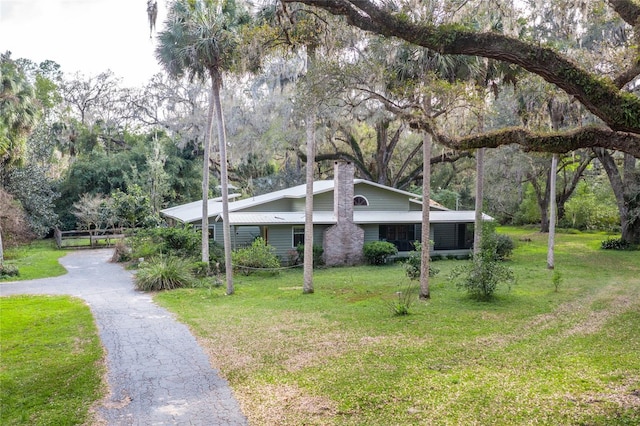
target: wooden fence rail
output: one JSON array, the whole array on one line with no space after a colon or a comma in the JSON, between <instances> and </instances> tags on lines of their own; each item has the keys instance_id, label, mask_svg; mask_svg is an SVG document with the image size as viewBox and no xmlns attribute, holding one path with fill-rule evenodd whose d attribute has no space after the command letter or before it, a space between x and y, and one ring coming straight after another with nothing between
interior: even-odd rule
<instances>
[{"instance_id":1,"label":"wooden fence rail","mask_svg":"<svg viewBox=\"0 0 640 426\"><path fill-rule=\"evenodd\" d=\"M125 237L125 230L121 228L115 229L103 229L81 230L62 231L55 227L54 234L56 244L58 248L87 248L110 247L114 241Z\"/></svg>"}]
</instances>

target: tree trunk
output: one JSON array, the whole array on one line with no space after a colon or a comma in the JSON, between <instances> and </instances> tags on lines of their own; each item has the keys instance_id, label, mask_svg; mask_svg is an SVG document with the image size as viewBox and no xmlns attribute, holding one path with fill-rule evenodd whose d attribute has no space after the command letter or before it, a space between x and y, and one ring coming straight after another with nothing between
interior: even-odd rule
<instances>
[{"instance_id":1,"label":"tree trunk","mask_svg":"<svg viewBox=\"0 0 640 426\"><path fill-rule=\"evenodd\" d=\"M314 292L313 281L313 247L314 243L313 236L313 192L315 153L315 124L316 114L313 108L308 114L306 118L306 152L307 156L306 173L306 188L305 211L304 255L304 271L303 294L309 294Z\"/></svg>"},{"instance_id":2,"label":"tree trunk","mask_svg":"<svg viewBox=\"0 0 640 426\"><path fill-rule=\"evenodd\" d=\"M482 243L482 234L483 222L482 218L483 200L484 167L484 156L485 148L479 148L476 153L476 191L475 210L474 233L473 253L476 257L480 255Z\"/></svg>"},{"instance_id":3,"label":"tree trunk","mask_svg":"<svg viewBox=\"0 0 640 426\"><path fill-rule=\"evenodd\" d=\"M556 184L557 174L558 154L553 154L550 175L550 186L549 206L549 229L548 242L547 265L547 269L554 269L555 265L554 256L555 236L556 218Z\"/></svg>"},{"instance_id":4,"label":"tree trunk","mask_svg":"<svg viewBox=\"0 0 640 426\"><path fill-rule=\"evenodd\" d=\"M221 103L220 98L220 91L221 83L220 78L212 77L212 92L214 101L217 124L218 135L220 156L220 170L221 178L223 234L225 261L226 283L226 294L230 295L234 293L233 275L233 269L231 257L231 243L229 217L228 194L227 160L226 143L226 137Z\"/></svg>"},{"instance_id":5,"label":"tree trunk","mask_svg":"<svg viewBox=\"0 0 640 426\"><path fill-rule=\"evenodd\" d=\"M211 96L208 109L207 128L205 135L204 142L202 188L202 220L201 224L202 228L201 249L201 261L209 265L209 222L208 207L209 185L209 169L211 144L213 129L215 94L216 91L214 78L212 78Z\"/></svg>"},{"instance_id":6,"label":"tree trunk","mask_svg":"<svg viewBox=\"0 0 640 426\"><path fill-rule=\"evenodd\" d=\"M2 228L0 225L0 267L4 266L3 265L4 257L3 243L2 238Z\"/></svg>"},{"instance_id":7,"label":"tree trunk","mask_svg":"<svg viewBox=\"0 0 640 426\"><path fill-rule=\"evenodd\" d=\"M430 270L430 196L431 148L432 138L431 134L425 133L423 140L423 171L422 194L423 194L421 235L422 235L420 286L419 299L430 299L429 268Z\"/></svg>"},{"instance_id":8,"label":"tree trunk","mask_svg":"<svg viewBox=\"0 0 640 426\"><path fill-rule=\"evenodd\" d=\"M306 118L306 153L307 157L306 168L306 188L305 211L305 224L303 278L303 294L310 294L314 292L313 281L313 191L315 159L315 129L316 113L315 106L309 106L309 110ZM307 77L311 74L315 66L316 54L316 46L312 44L306 45L307 51Z\"/></svg>"},{"instance_id":9,"label":"tree trunk","mask_svg":"<svg viewBox=\"0 0 640 426\"><path fill-rule=\"evenodd\" d=\"M635 174L630 166L632 159L635 166L635 160L631 155L629 160L625 155L624 172L624 177L620 172L612 155L604 149L593 149L606 172L615 196L620 217L622 238L623 240L632 244L640 244L640 205L634 200L638 198L638 194L628 194L627 191L638 191L636 184L633 182Z\"/></svg>"}]
</instances>

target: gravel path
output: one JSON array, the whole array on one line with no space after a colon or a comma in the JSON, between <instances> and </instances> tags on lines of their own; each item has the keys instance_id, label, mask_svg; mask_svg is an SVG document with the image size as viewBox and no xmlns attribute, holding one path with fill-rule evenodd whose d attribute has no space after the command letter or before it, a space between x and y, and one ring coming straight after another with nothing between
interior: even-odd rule
<instances>
[{"instance_id":1,"label":"gravel path","mask_svg":"<svg viewBox=\"0 0 640 426\"><path fill-rule=\"evenodd\" d=\"M207 357L186 326L176 321L169 312L153 303L149 295L134 290L132 274L117 264L109 263L112 249L73 251L59 260L69 273L60 277L0 284L0 296L15 294L67 294L84 299L90 307L96 321L102 342L107 352L108 381L111 394L97 411L107 425L247 425L246 417L242 413L228 385L210 365Z\"/></svg>"}]
</instances>

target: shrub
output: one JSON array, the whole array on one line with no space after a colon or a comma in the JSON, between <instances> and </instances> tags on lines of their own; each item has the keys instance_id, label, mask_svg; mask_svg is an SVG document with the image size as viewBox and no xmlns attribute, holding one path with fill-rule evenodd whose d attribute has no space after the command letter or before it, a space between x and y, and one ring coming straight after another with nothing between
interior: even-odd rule
<instances>
[{"instance_id":1,"label":"shrub","mask_svg":"<svg viewBox=\"0 0 640 426\"><path fill-rule=\"evenodd\" d=\"M147 258L159 255L171 255L196 259L201 258L201 233L194 230L192 226L188 226L183 228L163 227L144 229L139 230L129 241L133 251L132 258ZM224 259L224 252L222 246L211 239L209 245L209 260L213 263L223 263Z\"/></svg>"},{"instance_id":2,"label":"shrub","mask_svg":"<svg viewBox=\"0 0 640 426\"><path fill-rule=\"evenodd\" d=\"M506 284L509 289L515 278L511 269L490 257L477 256L473 258L471 262L454 268L450 274L450 278L458 288L466 290L469 295L473 298L481 300L488 300L492 298L499 284Z\"/></svg>"},{"instance_id":3,"label":"shrub","mask_svg":"<svg viewBox=\"0 0 640 426\"><path fill-rule=\"evenodd\" d=\"M135 277L135 288L142 291L159 291L191 286L194 282L194 278L191 271L191 264L184 259L173 256L162 256L151 259L150 261L142 263Z\"/></svg>"},{"instance_id":4,"label":"shrub","mask_svg":"<svg viewBox=\"0 0 640 426\"><path fill-rule=\"evenodd\" d=\"M313 247L313 268L324 265L323 253L324 251L322 247L314 244ZM304 244L299 244L296 246L297 258L298 263L304 263Z\"/></svg>"},{"instance_id":5,"label":"shrub","mask_svg":"<svg viewBox=\"0 0 640 426\"><path fill-rule=\"evenodd\" d=\"M19 275L19 271L18 267L14 265L4 264L0 264L0 279L2 279L12 277L18 277Z\"/></svg>"},{"instance_id":6,"label":"shrub","mask_svg":"<svg viewBox=\"0 0 640 426\"><path fill-rule=\"evenodd\" d=\"M112 262L129 262L132 258L131 253L132 251L130 247L126 245L126 243L122 240L118 240L115 245L114 252L112 256Z\"/></svg>"},{"instance_id":7,"label":"shrub","mask_svg":"<svg viewBox=\"0 0 640 426\"><path fill-rule=\"evenodd\" d=\"M273 246L267 244L263 238L257 237L249 247L239 249L232 251L232 261L234 270L238 270L247 275L251 274L254 270L263 269L280 268L280 263Z\"/></svg>"},{"instance_id":8,"label":"shrub","mask_svg":"<svg viewBox=\"0 0 640 426\"><path fill-rule=\"evenodd\" d=\"M409 284L402 290L396 292L396 298L389 302L388 306L391 311L393 315L398 316L410 315L410 309L416 299L415 294L416 286Z\"/></svg>"},{"instance_id":9,"label":"shrub","mask_svg":"<svg viewBox=\"0 0 640 426\"><path fill-rule=\"evenodd\" d=\"M363 248L363 252L365 259L369 264L374 265L380 265L385 264L390 256L397 254L397 249L395 245L389 242L383 241L376 241L370 242L364 244Z\"/></svg>"},{"instance_id":10,"label":"shrub","mask_svg":"<svg viewBox=\"0 0 640 426\"><path fill-rule=\"evenodd\" d=\"M408 258L403 262L403 266L405 270L406 275L412 280L419 280L421 272L421 243L416 241L414 244L415 250L410 252ZM439 269L435 268L430 264L429 267L429 276L435 276L439 271Z\"/></svg>"},{"instance_id":11,"label":"shrub","mask_svg":"<svg viewBox=\"0 0 640 426\"><path fill-rule=\"evenodd\" d=\"M515 243L511 237L505 234L499 234L495 232L495 225L492 223L485 223L482 236L482 251L487 253L484 255L490 255L495 260L505 260L511 256L515 247Z\"/></svg>"},{"instance_id":12,"label":"shrub","mask_svg":"<svg viewBox=\"0 0 640 426\"><path fill-rule=\"evenodd\" d=\"M554 270L552 277L552 282L554 286L555 290L555 292L558 292L561 284L563 280L562 276L560 272L556 270Z\"/></svg>"},{"instance_id":13,"label":"shrub","mask_svg":"<svg viewBox=\"0 0 640 426\"><path fill-rule=\"evenodd\" d=\"M601 249L610 250L628 250L632 248L632 245L627 241L620 238L611 238L601 242Z\"/></svg>"}]
</instances>

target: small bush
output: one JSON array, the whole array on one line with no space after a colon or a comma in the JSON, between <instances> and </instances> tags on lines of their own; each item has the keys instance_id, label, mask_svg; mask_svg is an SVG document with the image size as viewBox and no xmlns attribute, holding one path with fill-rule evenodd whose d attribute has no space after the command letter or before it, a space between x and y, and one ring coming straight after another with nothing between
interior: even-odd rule
<instances>
[{"instance_id":1,"label":"small bush","mask_svg":"<svg viewBox=\"0 0 640 426\"><path fill-rule=\"evenodd\" d=\"M515 247L515 243L511 237L505 234L498 234L490 227L486 227L482 239L482 250L491 252L494 260L504 260L509 258L512 254Z\"/></svg>"},{"instance_id":2,"label":"small bush","mask_svg":"<svg viewBox=\"0 0 640 426\"><path fill-rule=\"evenodd\" d=\"M0 279L3 279L11 277L18 277L19 275L19 271L18 267L14 265L13 265L4 264L0 265Z\"/></svg>"},{"instance_id":3,"label":"small bush","mask_svg":"<svg viewBox=\"0 0 640 426\"><path fill-rule=\"evenodd\" d=\"M632 249L632 245L627 241L620 238L611 238L601 242L601 249L608 250L628 250Z\"/></svg>"},{"instance_id":4,"label":"small bush","mask_svg":"<svg viewBox=\"0 0 640 426\"><path fill-rule=\"evenodd\" d=\"M412 280L419 280L421 272L421 250L422 244L416 241L414 244L415 250L410 252L408 258L403 262L403 266L405 270L406 275ZM435 268L430 264L429 267L429 276L434 276L439 273L439 269Z\"/></svg>"},{"instance_id":5,"label":"small bush","mask_svg":"<svg viewBox=\"0 0 640 426\"><path fill-rule=\"evenodd\" d=\"M450 278L458 288L466 290L469 295L473 298L481 300L488 300L492 298L497 288L501 284L506 284L509 290L511 285L515 282L515 277L512 270L508 267L502 264L497 258L495 249L493 245L488 245L482 249L479 255L472 257L471 262L464 264L453 269L450 275Z\"/></svg>"},{"instance_id":6,"label":"small bush","mask_svg":"<svg viewBox=\"0 0 640 426\"><path fill-rule=\"evenodd\" d=\"M114 252L112 256L112 262L117 262L117 263L130 261L132 258L131 254L132 252L131 248L122 240L118 240L115 245Z\"/></svg>"},{"instance_id":7,"label":"small bush","mask_svg":"<svg viewBox=\"0 0 640 426\"><path fill-rule=\"evenodd\" d=\"M188 287L192 285L194 280L191 270L191 264L186 260L173 256L162 256L151 259L150 261L142 263L135 277L135 288L142 291L152 291L169 290L184 287Z\"/></svg>"},{"instance_id":8,"label":"small bush","mask_svg":"<svg viewBox=\"0 0 640 426\"><path fill-rule=\"evenodd\" d=\"M249 247L235 250L232 253L232 261L234 270L240 270L244 275L249 275L254 271L260 269L265 269L280 268L280 263L273 246L267 244L263 238L257 237Z\"/></svg>"},{"instance_id":9,"label":"small bush","mask_svg":"<svg viewBox=\"0 0 640 426\"><path fill-rule=\"evenodd\" d=\"M396 293L396 298L388 303L389 308L394 316L404 316L410 314L410 309L416 299L415 292L417 286L409 284L405 288L404 290L398 291Z\"/></svg>"},{"instance_id":10,"label":"small bush","mask_svg":"<svg viewBox=\"0 0 640 426\"><path fill-rule=\"evenodd\" d=\"M313 244L313 268L324 265L323 254L324 250L321 246ZM299 244L296 246L297 258L298 263L304 263L304 244Z\"/></svg>"},{"instance_id":11,"label":"small bush","mask_svg":"<svg viewBox=\"0 0 640 426\"><path fill-rule=\"evenodd\" d=\"M555 292L558 292L560 287L563 280L562 276L560 272L556 270L554 270L552 277L552 282L554 286L555 290Z\"/></svg>"},{"instance_id":12,"label":"small bush","mask_svg":"<svg viewBox=\"0 0 640 426\"><path fill-rule=\"evenodd\" d=\"M195 277L200 278L206 277L211 275L212 270L210 264L206 262L199 261L191 263L192 272Z\"/></svg>"},{"instance_id":13,"label":"small bush","mask_svg":"<svg viewBox=\"0 0 640 426\"><path fill-rule=\"evenodd\" d=\"M375 265L381 265L386 263L389 257L397 254L397 249L395 245L389 242L383 241L375 241L373 242L369 242L364 244L363 251L364 257L368 264Z\"/></svg>"}]
</instances>

